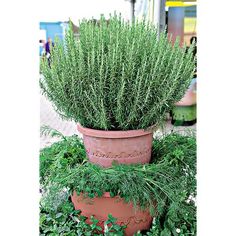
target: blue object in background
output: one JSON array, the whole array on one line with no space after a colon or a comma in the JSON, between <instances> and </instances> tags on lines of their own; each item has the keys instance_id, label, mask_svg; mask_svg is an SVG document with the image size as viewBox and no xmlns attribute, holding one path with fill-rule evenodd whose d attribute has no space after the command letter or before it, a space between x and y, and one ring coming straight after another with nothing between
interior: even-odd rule
<instances>
[{"instance_id":1,"label":"blue object in background","mask_svg":"<svg viewBox=\"0 0 236 236\"><path fill-rule=\"evenodd\" d=\"M59 21L57 22L40 22L40 30L45 30L46 34L46 38L44 38L45 42L46 44L46 42L49 37L51 38L54 43L56 35L59 39L63 40L65 35L65 30L66 30L68 26L68 22L63 22ZM40 56L44 47L40 46Z\"/></svg>"},{"instance_id":2,"label":"blue object in background","mask_svg":"<svg viewBox=\"0 0 236 236\"><path fill-rule=\"evenodd\" d=\"M182 45L184 41L184 26L185 8L183 7L169 7L168 12L168 33L171 34L172 34L172 44L176 39L178 36L180 39L180 45Z\"/></svg>"},{"instance_id":3,"label":"blue object in background","mask_svg":"<svg viewBox=\"0 0 236 236\"><path fill-rule=\"evenodd\" d=\"M187 6L189 7L185 7L185 17L192 17L196 18L197 17L196 12L197 11L196 6Z\"/></svg>"}]
</instances>

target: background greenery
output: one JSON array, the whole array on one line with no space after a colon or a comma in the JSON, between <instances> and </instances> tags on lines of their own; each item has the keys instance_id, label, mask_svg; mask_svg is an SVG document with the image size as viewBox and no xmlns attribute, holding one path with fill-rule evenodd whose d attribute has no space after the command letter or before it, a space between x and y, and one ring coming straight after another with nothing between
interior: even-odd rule
<instances>
[{"instance_id":1,"label":"background greenery","mask_svg":"<svg viewBox=\"0 0 236 236\"><path fill-rule=\"evenodd\" d=\"M106 130L128 130L144 128L154 125L161 126L166 117L166 113L171 110L173 103L181 99L190 83L194 72L195 62L192 53L192 45L186 53L186 47L180 48L178 39L173 47L165 32L159 33L159 40L157 37L158 33L156 29L151 23L143 21L130 23L126 22L119 16L113 15L107 22L103 16L97 24L92 21L84 20L80 23L78 39L73 34L71 26L65 37L65 42L56 41L51 54L51 62L49 67L47 60L41 61L41 70L44 77L40 82L42 90L53 103L58 113L64 118L73 120L85 127Z\"/></svg>"}]
</instances>

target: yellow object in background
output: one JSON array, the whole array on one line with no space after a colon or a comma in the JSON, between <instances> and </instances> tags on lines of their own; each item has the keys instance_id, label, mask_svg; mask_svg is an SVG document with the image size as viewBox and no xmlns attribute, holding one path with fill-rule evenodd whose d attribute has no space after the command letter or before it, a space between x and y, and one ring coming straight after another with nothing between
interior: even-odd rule
<instances>
[{"instance_id":1,"label":"yellow object in background","mask_svg":"<svg viewBox=\"0 0 236 236\"><path fill-rule=\"evenodd\" d=\"M166 1L166 6L171 7L183 7L196 5L196 2L189 2L175 1Z\"/></svg>"},{"instance_id":2,"label":"yellow object in background","mask_svg":"<svg viewBox=\"0 0 236 236\"><path fill-rule=\"evenodd\" d=\"M194 17L185 17L184 20L184 41L188 47L190 45L190 41L191 37L196 36L197 32L196 31L196 27L197 19Z\"/></svg>"}]
</instances>

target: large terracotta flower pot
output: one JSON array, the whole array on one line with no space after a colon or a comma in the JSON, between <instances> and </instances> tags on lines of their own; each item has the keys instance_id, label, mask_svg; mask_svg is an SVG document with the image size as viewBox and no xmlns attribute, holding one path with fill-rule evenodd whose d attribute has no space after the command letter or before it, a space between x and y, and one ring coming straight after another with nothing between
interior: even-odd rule
<instances>
[{"instance_id":1,"label":"large terracotta flower pot","mask_svg":"<svg viewBox=\"0 0 236 236\"><path fill-rule=\"evenodd\" d=\"M104 229L104 223L107 219L108 214L112 214L113 217L117 218L117 224L122 225L127 225L127 228L125 230L125 236L133 236L133 234L140 230L148 230L150 227L152 222L152 218L148 210L147 211L135 210L132 204L125 203L123 199L118 196L111 198L109 193L105 193L102 197L86 198L81 194L78 196L74 190L74 192L71 199L73 203L76 210L81 210L81 214L88 217L87 222L91 223L89 219L92 215L99 220L98 225Z\"/></svg>"},{"instance_id":2,"label":"large terracotta flower pot","mask_svg":"<svg viewBox=\"0 0 236 236\"><path fill-rule=\"evenodd\" d=\"M103 167L108 167L112 166L112 162L115 161L119 163L129 164L134 163L149 163L151 156L152 141L153 137L152 131L141 130L119 131L107 131L91 129L83 127L79 124L77 126L78 131L82 133L83 137L84 145L86 149L87 156L90 162L97 164Z\"/></svg>"}]
</instances>

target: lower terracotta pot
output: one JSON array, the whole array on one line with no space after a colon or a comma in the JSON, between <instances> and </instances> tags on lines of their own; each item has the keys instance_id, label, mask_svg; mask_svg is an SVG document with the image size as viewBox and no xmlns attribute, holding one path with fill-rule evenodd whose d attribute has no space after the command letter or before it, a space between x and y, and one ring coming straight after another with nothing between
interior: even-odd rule
<instances>
[{"instance_id":1,"label":"lower terracotta pot","mask_svg":"<svg viewBox=\"0 0 236 236\"><path fill-rule=\"evenodd\" d=\"M153 135L152 131L141 130L119 131L107 131L91 129L83 127L79 124L77 126L78 131L83 134L83 139L86 150L87 156L90 162L97 164L104 167L110 167L113 161L120 163L128 164L135 163L149 163L151 156L151 152Z\"/></svg>"},{"instance_id":2,"label":"lower terracotta pot","mask_svg":"<svg viewBox=\"0 0 236 236\"><path fill-rule=\"evenodd\" d=\"M150 228L152 221L152 217L148 211L135 210L132 204L125 203L123 199L119 197L115 197L111 198L109 193L105 193L102 197L96 197L91 199L89 198L85 198L83 194L77 195L75 191L72 196L72 201L76 210L81 210L81 214L88 217L87 223L91 223L89 220L92 215L99 220L98 225L104 229L104 223L107 219L108 214L112 214L113 217L117 218L117 224L122 225L127 225L127 228L125 230L125 236L133 236L133 234L140 230L147 230Z\"/></svg>"}]
</instances>

